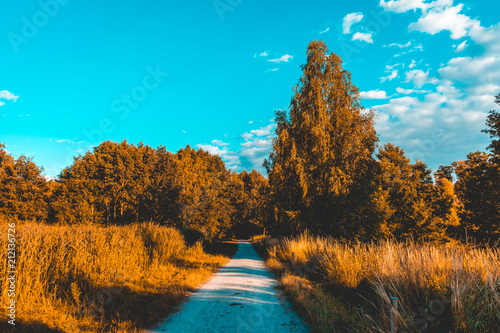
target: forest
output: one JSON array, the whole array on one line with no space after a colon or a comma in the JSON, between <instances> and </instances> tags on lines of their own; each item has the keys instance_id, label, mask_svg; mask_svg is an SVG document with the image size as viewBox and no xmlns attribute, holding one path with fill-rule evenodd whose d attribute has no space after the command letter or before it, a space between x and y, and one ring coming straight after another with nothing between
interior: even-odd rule
<instances>
[{"instance_id":1,"label":"forest","mask_svg":"<svg viewBox=\"0 0 500 333\"><path fill-rule=\"evenodd\" d=\"M358 89L351 81L350 71L344 70L342 60L334 53L329 53L324 42L310 42L302 76L294 88L289 109L276 111L275 119L277 126L272 151L264 164L267 173L228 170L220 157L188 145L173 154L161 146L155 148L139 143L105 141L84 154L75 157L74 162L63 170L57 178L48 180L43 175L43 169L26 156L14 157L7 152L5 144L0 144L0 213L6 220L33 221L56 225L125 225L138 222L156 222L162 225L200 233L207 239L245 238L262 233L284 236L295 235L307 230L315 234L327 235L341 241L387 239L402 240L408 238L438 242L460 242L472 237L479 242L496 242L500 234L500 111L489 111L483 132L492 138L487 152L478 151L469 153L465 159L441 166L434 172L422 161L410 161L396 142L379 145L375 128L376 112L362 107ZM500 105L500 93L495 102Z\"/></svg>"}]
</instances>

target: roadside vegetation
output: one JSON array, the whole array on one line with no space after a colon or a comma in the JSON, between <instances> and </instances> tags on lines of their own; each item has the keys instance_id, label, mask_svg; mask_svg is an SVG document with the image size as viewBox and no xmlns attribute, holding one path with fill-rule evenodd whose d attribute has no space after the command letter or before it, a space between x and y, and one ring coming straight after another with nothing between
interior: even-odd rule
<instances>
[{"instance_id":1,"label":"roadside vegetation","mask_svg":"<svg viewBox=\"0 0 500 333\"><path fill-rule=\"evenodd\" d=\"M206 253L200 240L189 247L179 231L152 223L105 227L93 225L67 226L49 226L36 223L19 223L16 227L18 234L17 244L16 323L14 328L2 320L0 331L33 332L139 332L166 317L185 296L206 281L218 268L230 259L226 256ZM235 243L218 247L215 243L210 245L212 252L220 250L228 255L235 250ZM9 304L7 280L0 281L2 304ZM1 255L6 259L7 239L3 236L0 240ZM0 234L7 234L7 222L1 221ZM2 265L0 276L6 276L7 265Z\"/></svg>"},{"instance_id":2,"label":"roadside vegetation","mask_svg":"<svg viewBox=\"0 0 500 333\"><path fill-rule=\"evenodd\" d=\"M491 332L500 330L500 249L467 245L441 245L425 243L389 241L344 243L325 237L314 237L305 233L298 236L281 240L265 238L258 239L254 243L257 249L267 257L267 264L279 277L280 286L290 298L297 310L311 326L313 332L390 332L390 297L398 297L398 311L394 317L399 332ZM293 265L293 252L296 258Z\"/></svg>"}]
</instances>

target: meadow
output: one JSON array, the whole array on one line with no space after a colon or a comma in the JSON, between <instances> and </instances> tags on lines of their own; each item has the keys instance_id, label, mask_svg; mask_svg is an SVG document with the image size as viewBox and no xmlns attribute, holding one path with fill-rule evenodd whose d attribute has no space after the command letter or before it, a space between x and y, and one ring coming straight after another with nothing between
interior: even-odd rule
<instances>
[{"instance_id":1,"label":"meadow","mask_svg":"<svg viewBox=\"0 0 500 333\"><path fill-rule=\"evenodd\" d=\"M391 297L398 297L398 310L393 317L399 332L492 332L500 330L500 252L498 248L486 247L477 247L473 245L418 243L410 240L405 242L387 240L369 243L358 242L347 244L325 237L315 237L303 232L300 236L279 240L267 238L255 239L254 246L267 256L267 266L277 273L281 287L299 312L311 326L313 332L390 332Z\"/></svg>"},{"instance_id":2,"label":"meadow","mask_svg":"<svg viewBox=\"0 0 500 333\"><path fill-rule=\"evenodd\" d=\"M33 332L140 332L166 317L184 297L208 279L214 271L229 260L229 256L209 254L204 251L200 241L188 246L179 230L150 223L105 227L95 225L53 226L35 223L17 223L16 296L16 327L7 324L7 317L0 324L0 331ZM0 273L1 279L1 303L9 304L8 285L6 281L7 265L2 265ZM0 244L2 258L7 258L7 237L1 237ZM0 223L0 234L7 235L8 222Z\"/></svg>"}]
</instances>

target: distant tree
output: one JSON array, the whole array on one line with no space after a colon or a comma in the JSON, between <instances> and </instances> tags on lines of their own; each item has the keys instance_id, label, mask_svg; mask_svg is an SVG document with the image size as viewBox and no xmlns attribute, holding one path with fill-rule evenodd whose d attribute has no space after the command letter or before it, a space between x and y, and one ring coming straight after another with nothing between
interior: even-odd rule
<instances>
[{"instance_id":1,"label":"distant tree","mask_svg":"<svg viewBox=\"0 0 500 333\"><path fill-rule=\"evenodd\" d=\"M467 160L455 162L453 164L457 177L456 188L459 199L463 205L463 209L460 214L461 220L461 227L466 228L469 234L480 240L486 241L491 240L497 240L500 236L500 112L492 110L487 117L486 121L487 129L481 131L490 135L492 141L488 148L491 152L491 154L480 152L471 153L467 156ZM497 94L495 102L500 105L500 94Z\"/></svg>"},{"instance_id":2,"label":"distant tree","mask_svg":"<svg viewBox=\"0 0 500 333\"><path fill-rule=\"evenodd\" d=\"M141 215L144 219L172 226L180 226L179 213L179 206L181 203L181 176L180 163L176 155L169 152L161 145L155 152L148 184L140 197L141 209Z\"/></svg>"},{"instance_id":3,"label":"distant tree","mask_svg":"<svg viewBox=\"0 0 500 333\"><path fill-rule=\"evenodd\" d=\"M438 169L435 173L435 178L438 179L446 179L451 182L453 182L453 171L454 173L453 167L452 165L444 166L445 165L440 165Z\"/></svg>"},{"instance_id":4,"label":"distant tree","mask_svg":"<svg viewBox=\"0 0 500 333\"><path fill-rule=\"evenodd\" d=\"M492 141L488 148L492 152L493 156L493 162L500 164L500 111L491 110L487 118L486 125L489 127L481 132L489 134L492 139ZM495 98L495 103L500 105L500 93Z\"/></svg>"},{"instance_id":5,"label":"distant tree","mask_svg":"<svg viewBox=\"0 0 500 333\"><path fill-rule=\"evenodd\" d=\"M382 225L383 234L400 238L412 237L418 239L423 238L438 241L444 240L449 238L448 228L458 224L458 201L454 193L453 185L447 178L439 178L434 185L431 175L431 172L423 162L419 161L412 165L406 156L404 150L389 143L380 148L377 156L381 170L381 187L379 195L382 208L384 212L385 221Z\"/></svg>"},{"instance_id":6,"label":"distant tree","mask_svg":"<svg viewBox=\"0 0 500 333\"><path fill-rule=\"evenodd\" d=\"M195 229L204 232L209 239L228 236L231 224L231 207L228 195L228 187L230 183L231 175L220 157L209 153L201 149L195 150L188 145L187 147L179 150L176 155L180 164L181 189L180 194L179 214L182 220L182 227Z\"/></svg>"},{"instance_id":7,"label":"distant tree","mask_svg":"<svg viewBox=\"0 0 500 333\"><path fill-rule=\"evenodd\" d=\"M153 149L140 143L137 147L124 141L120 143L106 141L84 155L76 157L72 165L64 170L60 176L61 185L57 191L59 200L55 205L57 222L75 223L82 222L94 222L108 225L112 223L128 223L140 220L140 199L149 184L154 153Z\"/></svg>"},{"instance_id":8,"label":"distant tree","mask_svg":"<svg viewBox=\"0 0 500 333\"><path fill-rule=\"evenodd\" d=\"M233 234L239 238L248 238L254 235L263 233L267 216L267 199L269 192L269 185L267 179L260 173L253 169L250 173L244 171L239 174L233 174L232 197L233 212L231 229Z\"/></svg>"},{"instance_id":9,"label":"distant tree","mask_svg":"<svg viewBox=\"0 0 500 333\"><path fill-rule=\"evenodd\" d=\"M43 169L39 168L31 159L25 156L20 156L16 161L5 149L5 145L0 143L0 214L13 218L21 220L28 220L45 221L48 217L48 194L49 188L46 179L42 176Z\"/></svg>"},{"instance_id":10,"label":"distant tree","mask_svg":"<svg viewBox=\"0 0 500 333\"><path fill-rule=\"evenodd\" d=\"M272 189L272 201L275 208L276 231L282 233L296 233L308 228L316 232L327 233L339 238L362 237L369 237L379 221L372 194L375 189L372 175L376 164L372 157L377 139L374 127L374 113L361 107L358 88L352 84L349 72L343 69L340 57L334 53L329 53L326 44L320 41L314 41L309 44L306 64L302 66L303 75L295 88L289 111L277 111L275 119L277 123L276 136L273 145L273 151L265 163Z\"/></svg>"},{"instance_id":11,"label":"distant tree","mask_svg":"<svg viewBox=\"0 0 500 333\"><path fill-rule=\"evenodd\" d=\"M500 230L500 192L499 188L500 180L500 174L498 169L492 161L492 155L482 152L468 153L467 160L463 161L454 162L455 170L457 177L456 187L459 198L463 205L463 210L460 215L462 223L461 226L467 229L468 235L473 236L480 240L494 239L499 236Z\"/></svg>"}]
</instances>

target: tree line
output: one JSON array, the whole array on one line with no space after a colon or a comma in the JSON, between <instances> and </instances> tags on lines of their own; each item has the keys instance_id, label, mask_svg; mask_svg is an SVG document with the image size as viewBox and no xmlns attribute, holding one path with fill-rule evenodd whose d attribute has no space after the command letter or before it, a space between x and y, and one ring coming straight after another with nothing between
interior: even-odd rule
<instances>
[{"instance_id":1,"label":"tree line","mask_svg":"<svg viewBox=\"0 0 500 333\"><path fill-rule=\"evenodd\" d=\"M499 239L500 232L500 112L490 110L484 131L492 140L487 152L471 152L464 161L456 161L433 172L422 161L410 162L402 148L390 142L379 147L375 126L375 112L364 108L360 103L359 90L351 81L351 73L343 68L342 60L321 41L314 41L309 44L306 64L302 65L303 74L294 90L289 109L275 112L276 134L269 158L264 162L267 178L257 171L237 173L227 169L222 159L201 149L194 149L188 146L173 154L161 146L155 149L146 145L107 141L78 157L53 180L45 180L41 170L31 159L24 156L14 159L0 144L0 214L10 219L33 220L57 224L95 223L105 225L152 221L179 228L195 229L210 237L246 237L266 231L278 235L292 235L306 230L346 240L355 239L365 240L386 237L422 239L444 241L463 238L466 233L482 241ZM500 93L495 102L500 105Z\"/></svg>"},{"instance_id":2,"label":"tree line","mask_svg":"<svg viewBox=\"0 0 500 333\"><path fill-rule=\"evenodd\" d=\"M31 159L22 156L16 160L6 152L4 144L0 146L0 214L10 219L29 220L58 224L82 224L121 225L137 222L152 221L173 227L198 230L208 238L243 237L261 232L265 218L262 202L269 192L269 186L266 177L255 171L238 173L229 171L219 156L212 155L202 149L196 150L188 146L173 154L161 146L155 149L141 143L134 145L125 141L119 142L105 141L91 151L74 158L73 164L62 171L58 178L49 180L42 176L42 169L37 167Z\"/></svg>"}]
</instances>

